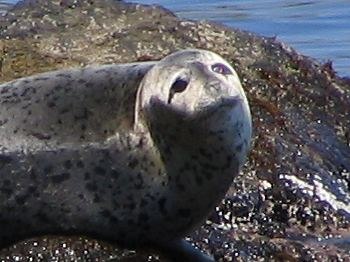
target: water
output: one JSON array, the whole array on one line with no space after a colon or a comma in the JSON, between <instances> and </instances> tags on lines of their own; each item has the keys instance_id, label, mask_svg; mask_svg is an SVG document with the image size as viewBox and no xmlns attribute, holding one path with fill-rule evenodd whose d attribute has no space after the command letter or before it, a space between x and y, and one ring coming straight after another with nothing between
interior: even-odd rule
<instances>
[{"instance_id":1,"label":"water","mask_svg":"<svg viewBox=\"0 0 350 262\"><path fill-rule=\"evenodd\" d=\"M229 26L251 31L266 36L277 36L277 38L287 43L305 55L311 56L322 62L333 61L335 70L342 76L350 76L350 0L337 0L331 1L325 0L311 1L289 0L266 0L262 1L248 0L219 0L215 1L209 0L160 0L156 1L140 0L130 2L138 2L148 4L159 4L173 11L180 17L197 20L204 19L220 22Z\"/></svg>"},{"instance_id":2,"label":"water","mask_svg":"<svg viewBox=\"0 0 350 262\"><path fill-rule=\"evenodd\" d=\"M350 0L336 0L332 1L326 0L311 1L293 0L263 0L259 1L253 0L219 0L215 1L209 0L132 0L129 2L136 2L146 4L157 4L162 5L176 13L179 17L196 20L206 19L216 21L225 24L229 26L251 31L262 35L271 37L275 36L279 39L287 43L303 54L316 58L321 62L332 61L335 69L341 76L350 76ZM1 7L1 2L9 2L14 3L18 1L11 0L0 1L0 9Z\"/></svg>"}]
</instances>

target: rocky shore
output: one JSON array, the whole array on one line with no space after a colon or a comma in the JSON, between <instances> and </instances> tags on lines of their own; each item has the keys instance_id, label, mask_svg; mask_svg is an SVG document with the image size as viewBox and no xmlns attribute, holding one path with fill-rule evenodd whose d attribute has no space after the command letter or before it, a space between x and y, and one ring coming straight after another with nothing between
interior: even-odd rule
<instances>
[{"instance_id":1,"label":"rocky shore","mask_svg":"<svg viewBox=\"0 0 350 262\"><path fill-rule=\"evenodd\" d=\"M137 5L113 0L23 0L0 19L0 82L54 69L70 67L79 67L91 64L120 63L136 61L157 60L170 53L183 48L201 48L211 50L221 55L232 64L240 77L251 106L254 130L254 144L247 164L239 177L235 181L225 198L208 219L206 223L189 237L196 245L210 253L219 261L350 261L350 78L339 78L333 69L331 61L323 64L301 54L274 38L267 38L205 21L200 22L181 20L162 7ZM122 249L113 244L80 236L70 237L47 236L25 241L0 251L0 261L166 261L165 257L152 250L140 250L134 251Z\"/></svg>"}]
</instances>

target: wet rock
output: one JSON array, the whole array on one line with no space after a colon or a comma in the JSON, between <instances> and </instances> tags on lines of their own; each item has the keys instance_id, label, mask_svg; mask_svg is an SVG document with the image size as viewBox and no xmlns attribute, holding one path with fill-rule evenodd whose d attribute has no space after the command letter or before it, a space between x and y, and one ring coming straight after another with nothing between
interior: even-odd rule
<instances>
[{"instance_id":1,"label":"wet rock","mask_svg":"<svg viewBox=\"0 0 350 262\"><path fill-rule=\"evenodd\" d=\"M247 164L239 177L234 182L226 197L209 218L205 224L189 237L201 248L213 254L218 261L255 261L264 259L278 261L346 261L350 258L350 78L339 78L329 62L322 64L301 54L274 38L267 38L205 21L199 22L181 20L165 9L153 6L144 6L109 0L84 0L60 1L26 0L15 6L6 16L0 18L0 82L53 69L100 63L118 63L158 59L178 49L194 47L208 49L220 54L234 66L241 79L251 105L254 125L254 144ZM131 251L120 249L113 244L80 237L73 238L52 236L25 241L0 252L0 259L12 261L58 261L104 261L108 260L135 261L165 261L164 257L157 256L155 251Z\"/></svg>"}]
</instances>

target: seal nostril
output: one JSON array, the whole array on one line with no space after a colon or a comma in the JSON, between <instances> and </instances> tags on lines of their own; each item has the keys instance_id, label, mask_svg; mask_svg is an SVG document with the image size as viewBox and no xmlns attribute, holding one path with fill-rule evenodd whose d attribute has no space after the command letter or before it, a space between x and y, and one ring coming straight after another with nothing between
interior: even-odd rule
<instances>
[{"instance_id":1,"label":"seal nostril","mask_svg":"<svg viewBox=\"0 0 350 262\"><path fill-rule=\"evenodd\" d=\"M181 78L177 78L173 84L172 85L170 89L168 100L168 104L170 104L173 97L175 93L180 93L186 90L186 89L188 85L188 81L185 80Z\"/></svg>"},{"instance_id":2,"label":"seal nostril","mask_svg":"<svg viewBox=\"0 0 350 262\"><path fill-rule=\"evenodd\" d=\"M232 74L232 71L225 65L221 63L216 63L211 66L212 71L223 75L228 75Z\"/></svg>"}]
</instances>

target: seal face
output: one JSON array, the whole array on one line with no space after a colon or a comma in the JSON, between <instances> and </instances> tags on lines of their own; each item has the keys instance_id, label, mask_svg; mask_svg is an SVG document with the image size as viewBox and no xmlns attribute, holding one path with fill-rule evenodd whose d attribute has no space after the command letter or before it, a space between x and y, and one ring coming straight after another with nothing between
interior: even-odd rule
<instances>
[{"instance_id":1,"label":"seal face","mask_svg":"<svg viewBox=\"0 0 350 262\"><path fill-rule=\"evenodd\" d=\"M1 85L0 123L2 131L0 135L0 208L0 245L42 234L82 234L114 241L130 246L176 240L182 237L201 222L224 195L244 161L249 149L251 134L251 119L248 103L236 72L224 59L212 52L192 49L176 52L157 62L106 66L52 72L18 80Z\"/></svg>"}]
</instances>

